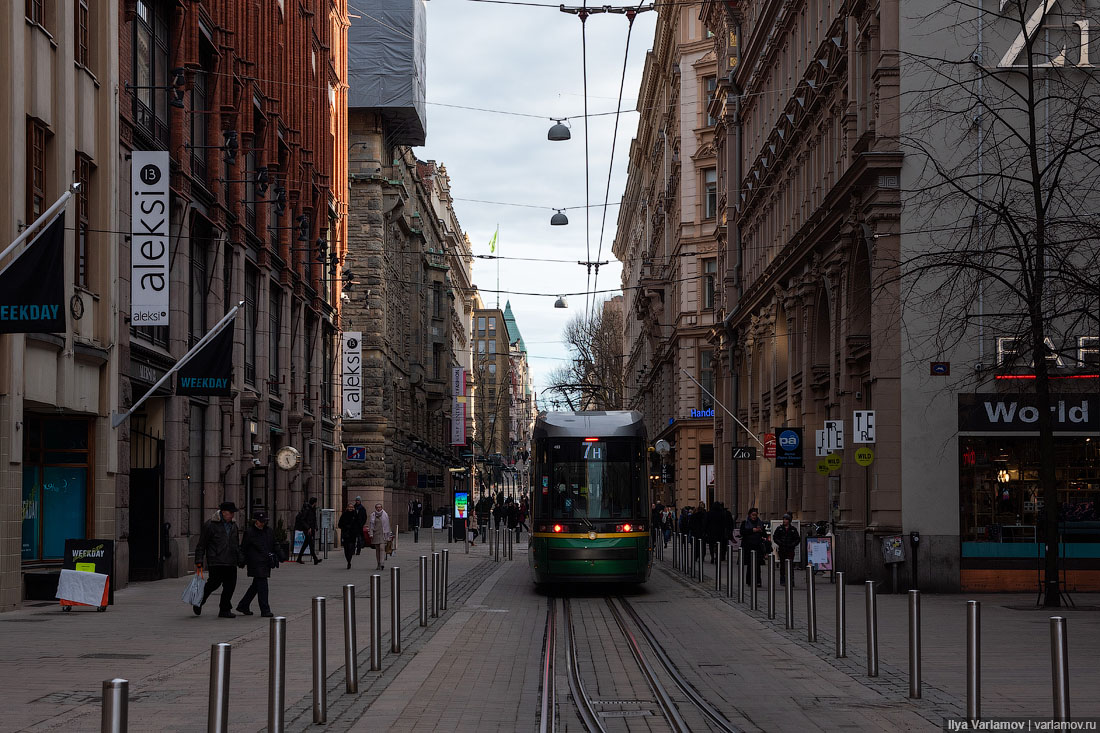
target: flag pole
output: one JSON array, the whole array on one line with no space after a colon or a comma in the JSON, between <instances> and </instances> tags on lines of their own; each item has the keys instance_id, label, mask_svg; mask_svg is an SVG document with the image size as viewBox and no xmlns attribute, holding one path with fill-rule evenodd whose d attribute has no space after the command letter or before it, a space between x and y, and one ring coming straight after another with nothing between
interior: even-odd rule
<instances>
[{"instance_id":1,"label":"flag pole","mask_svg":"<svg viewBox=\"0 0 1100 733\"><path fill-rule=\"evenodd\" d=\"M717 399L713 393L708 390L684 368L680 370L713 400L714 404L718 405L723 410L763 448L765 443L755 434L739 419Z\"/></svg>"},{"instance_id":2,"label":"flag pole","mask_svg":"<svg viewBox=\"0 0 1100 733\"><path fill-rule=\"evenodd\" d=\"M13 242L0 253L0 260L4 259L36 232L42 223L48 221L60 211L74 194L80 190L81 182L74 182L61 196L57 201L38 217L35 221L25 228Z\"/></svg>"},{"instance_id":3,"label":"flag pole","mask_svg":"<svg viewBox=\"0 0 1100 733\"><path fill-rule=\"evenodd\" d=\"M243 299L235 306L182 357L139 399L123 414L114 413L112 420L112 427L116 428L123 422L176 372L183 366L230 322L244 304Z\"/></svg>"},{"instance_id":4,"label":"flag pole","mask_svg":"<svg viewBox=\"0 0 1100 733\"><path fill-rule=\"evenodd\" d=\"M496 306L499 310L500 282L500 258L499 254L496 258ZM496 227L496 235L494 238L498 251L500 249L499 234L499 222Z\"/></svg>"}]
</instances>

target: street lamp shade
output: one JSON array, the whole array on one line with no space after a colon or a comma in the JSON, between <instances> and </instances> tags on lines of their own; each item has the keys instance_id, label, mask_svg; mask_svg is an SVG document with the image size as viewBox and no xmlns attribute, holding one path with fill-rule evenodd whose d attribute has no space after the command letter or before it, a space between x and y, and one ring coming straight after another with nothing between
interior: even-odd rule
<instances>
[{"instance_id":1,"label":"street lamp shade","mask_svg":"<svg viewBox=\"0 0 1100 733\"><path fill-rule=\"evenodd\" d=\"M554 304L554 308L558 308L563 309L568 308L568 304L565 296L559 296Z\"/></svg>"},{"instance_id":2,"label":"street lamp shade","mask_svg":"<svg viewBox=\"0 0 1100 733\"><path fill-rule=\"evenodd\" d=\"M564 123L564 119L559 120L555 119L555 124L548 130L548 140L553 141L563 141L571 139L571 133L569 128Z\"/></svg>"},{"instance_id":3,"label":"street lamp shade","mask_svg":"<svg viewBox=\"0 0 1100 733\"><path fill-rule=\"evenodd\" d=\"M568 219L561 209L558 209L556 213L551 217L550 224L553 226L563 226L568 224Z\"/></svg>"}]
</instances>

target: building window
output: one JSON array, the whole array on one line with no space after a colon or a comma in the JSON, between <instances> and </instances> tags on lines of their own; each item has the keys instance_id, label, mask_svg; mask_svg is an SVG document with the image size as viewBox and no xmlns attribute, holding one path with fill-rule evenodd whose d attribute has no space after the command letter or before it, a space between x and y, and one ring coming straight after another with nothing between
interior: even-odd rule
<instances>
[{"instance_id":1,"label":"building window","mask_svg":"<svg viewBox=\"0 0 1100 733\"><path fill-rule=\"evenodd\" d=\"M488 317L488 332L490 337L494 336L496 331L496 317Z\"/></svg>"},{"instance_id":2,"label":"building window","mask_svg":"<svg viewBox=\"0 0 1100 733\"><path fill-rule=\"evenodd\" d=\"M75 195L77 215L76 219L74 273L74 284L79 287L88 287L88 258L90 219L90 180L93 166L90 158L78 152L76 158L76 180L80 183L80 187Z\"/></svg>"},{"instance_id":3,"label":"building window","mask_svg":"<svg viewBox=\"0 0 1100 733\"><path fill-rule=\"evenodd\" d=\"M204 336L207 330L207 298L209 225L205 225L199 216L193 220L190 250L190 289L189 312L189 344L193 346Z\"/></svg>"},{"instance_id":4,"label":"building window","mask_svg":"<svg viewBox=\"0 0 1100 733\"><path fill-rule=\"evenodd\" d=\"M477 326L477 335L481 336L485 336L486 322L486 317L478 317L477 320L478 325Z\"/></svg>"},{"instance_id":5,"label":"building window","mask_svg":"<svg viewBox=\"0 0 1100 733\"><path fill-rule=\"evenodd\" d=\"M305 409L308 412L312 411L313 405L313 399L311 394L312 384L313 383L312 374L314 363L315 338L316 330L316 319L311 315L307 315L306 324L305 365L303 379L303 385Z\"/></svg>"},{"instance_id":6,"label":"building window","mask_svg":"<svg viewBox=\"0 0 1100 733\"><path fill-rule=\"evenodd\" d=\"M497 344L495 339L488 340L488 355L496 355L496 348Z\"/></svg>"},{"instance_id":7,"label":"building window","mask_svg":"<svg viewBox=\"0 0 1100 733\"><path fill-rule=\"evenodd\" d=\"M437 380L442 379L443 365L443 349L441 344L433 344L432 365L432 370L433 378Z\"/></svg>"},{"instance_id":8,"label":"building window","mask_svg":"<svg viewBox=\"0 0 1100 733\"><path fill-rule=\"evenodd\" d=\"M703 305L704 309L713 309L715 304L716 280L716 270L717 266L716 259L707 259L703 261Z\"/></svg>"},{"instance_id":9,"label":"building window","mask_svg":"<svg viewBox=\"0 0 1100 733\"><path fill-rule=\"evenodd\" d=\"M25 413L22 474L22 531L21 558L26 561L62 559L66 538L86 538L88 507L92 504L89 483L90 447L90 421L84 418L50 417Z\"/></svg>"},{"instance_id":10,"label":"building window","mask_svg":"<svg viewBox=\"0 0 1100 733\"><path fill-rule=\"evenodd\" d=\"M202 184L206 186L207 178L207 133L208 115L204 114L208 110L207 87L207 76L205 70L196 72L192 74L191 106L192 112L190 116L191 164L192 175Z\"/></svg>"},{"instance_id":11,"label":"building window","mask_svg":"<svg viewBox=\"0 0 1100 733\"><path fill-rule=\"evenodd\" d=\"M484 355L486 347L485 344L487 343L483 340L477 340L477 350L479 355Z\"/></svg>"},{"instance_id":12,"label":"building window","mask_svg":"<svg viewBox=\"0 0 1100 733\"><path fill-rule=\"evenodd\" d=\"M495 375L497 372L497 365L494 363L492 363L488 365L488 373L491 375Z\"/></svg>"},{"instance_id":13,"label":"building window","mask_svg":"<svg viewBox=\"0 0 1100 733\"><path fill-rule=\"evenodd\" d=\"M232 296L234 251L232 245L228 239L223 239L222 244L223 254L222 263L223 267L222 270L223 304L226 311L231 307L236 304Z\"/></svg>"},{"instance_id":14,"label":"building window","mask_svg":"<svg viewBox=\"0 0 1100 733\"><path fill-rule=\"evenodd\" d=\"M27 119L27 225L32 223L45 211L46 193L46 153L47 129L43 123L35 119Z\"/></svg>"},{"instance_id":15,"label":"building window","mask_svg":"<svg viewBox=\"0 0 1100 733\"><path fill-rule=\"evenodd\" d=\"M258 274L255 268L246 265L245 282L245 311L244 356L245 382L250 385L255 385L256 377L256 335L258 327Z\"/></svg>"},{"instance_id":16,"label":"building window","mask_svg":"<svg viewBox=\"0 0 1100 733\"><path fill-rule=\"evenodd\" d=\"M250 231L256 232L256 204L257 194L255 182L256 174L256 158L254 148L256 141L250 136L247 143L249 150L245 154L244 159L245 199L243 203L245 211L245 223Z\"/></svg>"},{"instance_id":17,"label":"building window","mask_svg":"<svg viewBox=\"0 0 1100 733\"><path fill-rule=\"evenodd\" d=\"M151 0L137 0L134 27L133 85L137 87L134 91L134 123L157 141L167 145L168 139L168 40L169 30L168 3Z\"/></svg>"},{"instance_id":18,"label":"building window","mask_svg":"<svg viewBox=\"0 0 1100 733\"><path fill-rule=\"evenodd\" d=\"M704 170L704 219L715 219L717 206L717 176L715 168L709 168Z\"/></svg>"},{"instance_id":19,"label":"building window","mask_svg":"<svg viewBox=\"0 0 1100 733\"><path fill-rule=\"evenodd\" d=\"M269 324L270 328L269 343L269 394L279 394L281 381L280 372L281 315L281 292L276 285L272 282L269 303Z\"/></svg>"},{"instance_id":20,"label":"building window","mask_svg":"<svg viewBox=\"0 0 1100 733\"><path fill-rule=\"evenodd\" d=\"M432 288L432 299L433 317L440 320L443 316L443 290L441 282L434 282Z\"/></svg>"},{"instance_id":21,"label":"building window","mask_svg":"<svg viewBox=\"0 0 1100 733\"><path fill-rule=\"evenodd\" d=\"M44 26L45 20L45 0L26 0L25 7L25 14L27 19L34 23Z\"/></svg>"},{"instance_id":22,"label":"building window","mask_svg":"<svg viewBox=\"0 0 1100 733\"><path fill-rule=\"evenodd\" d=\"M717 121L710 113L711 104L715 97L717 85L717 76L709 76L704 78L705 96L705 101L706 107L704 111L707 126L711 126L715 125Z\"/></svg>"},{"instance_id":23,"label":"building window","mask_svg":"<svg viewBox=\"0 0 1100 733\"><path fill-rule=\"evenodd\" d=\"M699 381L701 385L705 390L701 389L700 403L703 410L708 410L714 407L714 402L712 396L714 387L713 351L708 349L699 351Z\"/></svg>"},{"instance_id":24,"label":"building window","mask_svg":"<svg viewBox=\"0 0 1100 733\"><path fill-rule=\"evenodd\" d=\"M75 62L85 67L89 66L88 35L89 13L88 0L75 0L74 4L75 10Z\"/></svg>"}]
</instances>

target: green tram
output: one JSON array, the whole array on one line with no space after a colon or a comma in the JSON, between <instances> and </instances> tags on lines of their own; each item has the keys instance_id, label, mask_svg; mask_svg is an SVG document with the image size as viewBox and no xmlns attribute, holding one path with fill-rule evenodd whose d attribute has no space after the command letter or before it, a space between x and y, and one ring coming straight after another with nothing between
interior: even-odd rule
<instances>
[{"instance_id":1,"label":"green tram","mask_svg":"<svg viewBox=\"0 0 1100 733\"><path fill-rule=\"evenodd\" d=\"M590 411L586 412L542 412L535 421L533 437L530 561L535 583L612 582L645 583L650 571L649 494L646 433L641 412L632 411Z\"/></svg>"}]
</instances>

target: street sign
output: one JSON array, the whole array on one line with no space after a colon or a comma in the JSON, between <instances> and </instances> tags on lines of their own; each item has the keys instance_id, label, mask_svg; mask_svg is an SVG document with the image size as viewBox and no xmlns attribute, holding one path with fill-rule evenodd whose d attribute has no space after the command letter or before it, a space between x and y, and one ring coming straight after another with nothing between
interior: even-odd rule
<instances>
[{"instance_id":1,"label":"street sign","mask_svg":"<svg viewBox=\"0 0 1100 733\"><path fill-rule=\"evenodd\" d=\"M829 450L826 443L826 430L815 430L815 457L822 458L829 454Z\"/></svg>"},{"instance_id":2,"label":"street sign","mask_svg":"<svg viewBox=\"0 0 1100 733\"><path fill-rule=\"evenodd\" d=\"M875 431L875 410L858 411L853 411L853 438L851 442L859 444L872 444L876 442Z\"/></svg>"},{"instance_id":3,"label":"street sign","mask_svg":"<svg viewBox=\"0 0 1100 733\"><path fill-rule=\"evenodd\" d=\"M365 462L366 458L366 451L365 446L347 446L346 458L348 461Z\"/></svg>"},{"instance_id":4,"label":"street sign","mask_svg":"<svg viewBox=\"0 0 1100 733\"><path fill-rule=\"evenodd\" d=\"M874 459L874 454L872 449L863 445L855 451L854 457L857 464L864 467L870 466Z\"/></svg>"},{"instance_id":5,"label":"street sign","mask_svg":"<svg viewBox=\"0 0 1100 733\"><path fill-rule=\"evenodd\" d=\"M774 433L766 433L763 435L764 451L764 457L767 459L775 459L776 455L776 437Z\"/></svg>"},{"instance_id":6,"label":"street sign","mask_svg":"<svg viewBox=\"0 0 1100 733\"><path fill-rule=\"evenodd\" d=\"M935 376L950 376L950 362L930 362L930 375Z\"/></svg>"},{"instance_id":7,"label":"street sign","mask_svg":"<svg viewBox=\"0 0 1100 733\"><path fill-rule=\"evenodd\" d=\"M776 466L782 468L803 468L803 439L801 427L782 428L778 434L777 439Z\"/></svg>"},{"instance_id":8,"label":"street sign","mask_svg":"<svg viewBox=\"0 0 1100 733\"><path fill-rule=\"evenodd\" d=\"M840 468L842 464L842 457L839 455L834 453L825 458L825 462L830 471L836 470Z\"/></svg>"},{"instance_id":9,"label":"street sign","mask_svg":"<svg viewBox=\"0 0 1100 733\"><path fill-rule=\"evenodd\" d=\"M825 460L823 459L817 462L816 470L820 475L825 476L829 474L830 470Z\"/></svg>"},{"instance_id":10,"label":"street sign","mask_svg":"<svg viewBox=\"0 0 1100 733\"><path fill-rule=\"evenodd\" d=\"M844 424L842 420L825 420L824 424L826 447L829 452L844 450L844 433L843 428Z\"/></svg>"},{"instance_id":11,"label":"street sign","mask_svg":"<svg viewBox=\"0 0 1100 733\"><path fill-rule=\"evenodd\" d=\"M733 446L732 451L732 456L733 460L753 460L757 458L756 448L753 446Z\"/></svg>"}]
</instances>

